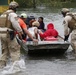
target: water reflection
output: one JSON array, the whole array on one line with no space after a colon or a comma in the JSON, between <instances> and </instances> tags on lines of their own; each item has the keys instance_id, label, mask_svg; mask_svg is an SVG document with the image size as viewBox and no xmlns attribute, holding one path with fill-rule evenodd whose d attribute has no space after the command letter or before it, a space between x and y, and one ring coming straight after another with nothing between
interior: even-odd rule
<instances>
[{"instance_id":1,"label":"water reflection","mask_svg":"<svg viewBox=\"0 0 76 75\"><path fill-rule=\"evenodd\" d=\"M35 57L30 56L26 56L26 61L27 71L28 75L31 75L29 74L34 75L75 75L76 71L75 72L76 66L76 60L73 54L71 53L66 53L66 54L59 56L53 56L49 55L41 56L33 56ZM72 57L74 58L71 58Z\"/></svg>"}]
</instances>

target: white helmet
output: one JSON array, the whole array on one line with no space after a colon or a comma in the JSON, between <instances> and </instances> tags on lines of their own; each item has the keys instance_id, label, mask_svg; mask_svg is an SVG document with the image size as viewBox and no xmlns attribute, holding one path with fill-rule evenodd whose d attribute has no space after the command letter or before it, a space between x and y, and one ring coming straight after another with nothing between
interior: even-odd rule
<instances>
[{"instance_id":1,"label":"white helmet","mask_svg":"<svg viewBox=\"0 0 76 75\"><path fill-rule=\"evenodd\" d=\"M21 15L22 18L27 18L27 14L23 13Z\"/></svg>"},{"instance_id":2,"label":"white helmet","mask_svg":"<svg viewBox=\"0 0 76 75\"><path fill-rule=\"evenodd\" d=\"M19 7L19 4L17 2L13 1L9 4L9 8L13 9Z\"/></svg>"}]
</instances>

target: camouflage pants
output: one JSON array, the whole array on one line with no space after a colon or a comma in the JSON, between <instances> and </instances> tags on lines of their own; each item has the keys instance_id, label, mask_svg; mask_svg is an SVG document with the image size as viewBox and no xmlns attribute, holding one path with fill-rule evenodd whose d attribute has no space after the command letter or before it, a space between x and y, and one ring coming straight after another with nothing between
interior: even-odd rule
<instances>
[{"instance_id":1,"label":"camouflage pants","mask_svg":"<svg viewBox=\"0 0 76 75\"><path fill-rule=\"evenodd\" d=\"M13 62L17 60L19 60L20 56L20 46L17 42L16 38L15 38L12 40L10 40L9 36L6 34L1 34L0 32L0 36L2 48L2 53L0 59L0 67L4 66L3 67L7 64L6 63L8 58L10 55L10 57L12 61Z\"/></svg>"},{"instance_id":2,"label":"camouflage pants","mask_svg":"<svg viewBox=\"0 0 76 75\"><path fill-rule=\"evenodd\" d=\"M76 30L73 30L71 36L71 45L76 55Z\"/></svg>"}]
</instances>

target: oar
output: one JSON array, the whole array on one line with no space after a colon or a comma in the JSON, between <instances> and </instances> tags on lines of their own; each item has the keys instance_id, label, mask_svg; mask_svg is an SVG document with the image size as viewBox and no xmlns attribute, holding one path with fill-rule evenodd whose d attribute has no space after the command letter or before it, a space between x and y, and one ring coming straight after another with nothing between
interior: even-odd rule
<instances>
[{"instance_id":1,"label":"oar","mask_svg":"<svg viewBox=\"0 0 76 75\"><path fill-rule=\"evenodd\" d=\"M58 35L60 38L64 40L64 38L62 36ZM70 41L65 41L68 42Z\"/></svg>"},{"instance_id":2,"label":"oar","mask_svg":"<svg viewBox=\"0 0 76 75\"><path fill-rule=\"evenodd\" d=\"M58 35L60 38L64 40L64 38L62 36Z\"/></svg>"}]
</instances>

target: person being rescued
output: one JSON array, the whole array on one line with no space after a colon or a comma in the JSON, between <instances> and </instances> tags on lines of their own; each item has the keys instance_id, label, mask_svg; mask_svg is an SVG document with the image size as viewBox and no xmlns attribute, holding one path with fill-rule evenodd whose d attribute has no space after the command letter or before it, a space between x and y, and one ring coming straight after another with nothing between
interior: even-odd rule
<instances>
[{"instance_id":1,"label":"person being rescued","mask_svg":"<svg viewBox=\"0 0 76 75\"><path fill-rule=\"evenodd\" d=\"M40 29L43 33L46 29L45 28L45 24L43 20L45 19L43 17L39 17L38 20L38 21L40 24L41 25L37 28Z\"/></svg>"},{"instance_id":2,"label":"person being rescued","mask_svg":"<svg viewBox=\"0 0 76 75\"><path fill-rule=\"evenodd\" d=\"M34 39L38 39L38 28L40 25L38 21L34 21L32 24L32 28L31 26L28 30L33 37ZM30 39L27 35L27 41L32 41L31 38Z\"/></svg>"},{"instance_id":3,"label":"person being rescued","mask_svg":"<svg viewBox=\"0 0 76 75\"><path fill-rule=\"evenodd\" d=\"M29 38L30 37L33 42L37 42L39 40L34 39L33 37L28 30L27 27L26 23L24 21L26 20L27 16L27 14L23 13L20 15L20 18L18 20L19 23L21 28L22 28L23 31L22 38L25 42L26 40L26 36L27 34Z\"/></svg>"},{"instance_id":4,"label":"person being rescued","mask_svg":"<svg viewBox=\"0 0 76 75\"><path fill-rule=\"evenodd\" d=\"M27 26L27 28L28 28L32 27L32 23L35 21L36 21L34 16L28 16L25 21L25 22Z\"/></svg>"},{"instance_id":5,"label":"person being rescued","mask_svg":"<svg viewBox=\"0 0 76 75\"><path fill-rule=\"evenodd\" d=\"M43 32L39 30L38 32L40 36L41 39L47 41L57 40L58 35L58 31L55 29L54 30L54 25L51 23L50 22L47 26L47 30L43 33Z\"/></svg>"}]
</instances>

